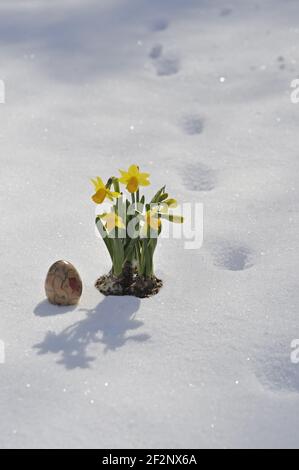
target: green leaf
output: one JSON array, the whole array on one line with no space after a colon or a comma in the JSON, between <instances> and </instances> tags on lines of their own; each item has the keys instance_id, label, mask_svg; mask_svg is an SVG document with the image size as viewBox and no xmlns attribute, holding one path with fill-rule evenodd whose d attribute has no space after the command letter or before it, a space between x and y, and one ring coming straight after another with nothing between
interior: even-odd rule
<instances>
[{"instance_id":1,"label":"green leaf","mask_svg":"<svg viewBox=\"0 0 299 470\"><path fill-rule=\"evenodd\" d=\"M112 177L113 187L114 185L114 190L119 193L120 193L120 189L119 182L118 178L114 177Z\"/></svg>"},{"instance_id":2,"label":"green leaf","mask_svg":"<svg viewBox=\"0 0 299 470\"><path fill-rule=\"evenodd\" d=\"M168 214L160 214L160 217L169 221L169 222L176 223L180 223L180 224L184 223L184 218L183 216Z\"/></svg>"},{"instance_id":3,"label":"green leaf","mask_svg":"<svg viewBox=\"0 0 299 470\"><path fill-rule=\"evenodd\" d=\"M124 262L124 249L123 245L122 240L118 239L111 239L111 240L113 244L113 271L116 276L120 276L122 272L122 270Z\"/></svg>"},{"instance_id":4,"label":"green leaf","mask_svg":"<svg viewBox=\"0 0 299 470\"><path fill-rule=\"evenodd\" d=\"M160 197L165 191L166 186L164 185L155 195L151 201L151 205L152 203L156 203L158 202Z\"/></svg>"},{"instance_id":5,"label":"green leaf","mask_svg":"<svg viewBox=\"0 0 299 470\"><path fill-rule=\"evenodd\" d=\"M107 182L106 184L106 188L109 189L110 189L113 182L113 177L110 177Z\"/></svg>"},{"instance_id":6,"label":"green leaf","mask_svg":"<svg viewBox=\"0 0 299 470\"><path fill-rule=\"evenodd\" d=\"M100 233L108 251L112 261L113 261L113 248L112 241L109 237L108 233L105 227L100 218L101 217L97 217L96 220L96 225ZM102 225L101 226L101 230L99 229L98 224Z\"/></svg>"},{"instance_id":7,"label":"green leaf","mask_svg":"<svg viewBox=\"0 0 299 470\"><path fill-rule=\"evenodd\" d=\"M126 261L130 261L132 258L133 252L134 254L135 246L136 244L138 239L130 239L129 243L128 243L124 249L124 260Z\"/></svg>"},{"instance_id":8,"label":"green leaf","mask_svg":"<svg viewBox=\"0 0 299 470\"><path fill-rule=\"evenodd\" d=\"M159 198L158 202L160 203L167 199L169 195L167 194L169 193L163 193L165 194L161 194L161 196Z\"/></svg>"}]
</instances>

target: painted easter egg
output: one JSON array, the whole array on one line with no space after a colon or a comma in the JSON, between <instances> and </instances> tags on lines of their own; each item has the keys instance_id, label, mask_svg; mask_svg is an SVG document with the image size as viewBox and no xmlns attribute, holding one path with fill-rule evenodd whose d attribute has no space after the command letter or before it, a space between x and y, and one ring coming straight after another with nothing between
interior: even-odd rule
<instances>
[{"instance_id":1,"label":"painted easter egg","mask_svg":"<svg viewBox=\"0 0 299 470\"><path fill-rule=\"evenodd\" d=\"M46 295L50 303L63 306L70 305L74 305L78 303L82 293L82 281L78 272L74 266L69 262L60 259L51 266L48 272L45 283L45 289Z\"/></svg>"}]
</instances>

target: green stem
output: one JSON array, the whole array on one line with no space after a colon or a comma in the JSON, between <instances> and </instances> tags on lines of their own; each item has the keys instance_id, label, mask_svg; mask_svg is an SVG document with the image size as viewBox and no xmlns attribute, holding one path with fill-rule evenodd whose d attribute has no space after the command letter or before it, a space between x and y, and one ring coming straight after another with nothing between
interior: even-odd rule
<instances>
[{"instance_id":1,"label":"green stem","mask_svg":"<svg viewBox=\"0 0 299 470\"><path fill-rule=\"evenodd\" d=\"M119 180L115 177L113 177L113 182L114 190L119 193L120 193L120 191Z\"/></svg>"},{"instance_id":2,"label":"green stem","mask_svg":"<svg viewBox=\"0 0 299 470\"><path fill-rule=\"evenodd\" d=\"M112 239L113 245L113 272L116 277L120 276L122 272L124 260L124 251L123 247L122 240L118 239Z\"/></svg>"}]
</instances>

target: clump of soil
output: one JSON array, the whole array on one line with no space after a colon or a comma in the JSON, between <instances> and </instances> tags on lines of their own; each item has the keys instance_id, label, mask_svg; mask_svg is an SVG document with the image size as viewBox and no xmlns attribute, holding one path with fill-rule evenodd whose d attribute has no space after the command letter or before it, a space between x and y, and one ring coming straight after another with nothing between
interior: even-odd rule
<instances>
[{"instance_id":1,"label":"clump of soil","mask_svg":"<svg viewBox=\"0 0 299 470\"><path fill-rule=\"evenodd\" d=\"M131 263L126 263L121 276L119 277L114 276L111 272L107 275L103 275L96 281L95 286L102 294L107 296L112 295L122 296L125 295L129 295L141 298L149 297L157 294L163 285L162 281L154 276L147 278L138 275L137 271L132 267Z\"/></svg>"}]
</instances>

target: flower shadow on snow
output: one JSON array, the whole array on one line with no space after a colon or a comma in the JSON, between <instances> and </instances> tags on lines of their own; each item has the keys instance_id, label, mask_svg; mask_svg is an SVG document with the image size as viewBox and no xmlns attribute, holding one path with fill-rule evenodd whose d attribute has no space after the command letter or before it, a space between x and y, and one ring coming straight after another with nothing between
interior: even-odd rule
<instances>
[{"instance_id":1,"label":"flower shadow on snow","mask_svg":"<svg viewBox=\"0 0 299 470\"><path fill-rule=\"evenodd\" d=\"M36 306L34 310L34 314L41 317L52 316L63 314L75 310L77 307L77 305L65 306L59 306L51 304L48 300L45 299Z\"/></svg>"},{"instance_id":2,"label":"flower shadow on snow","mask_svg":"<svg viewBox=\"0 0 299 470\"><path fill-rule=\"evenodd\" d=\"M116 350L122 347L129 341L143 342L149 339L149 335L144 333L127 335L128 330L135 330L142 326L143 322L135 318L134 315L138 310L140 305L140 299L133 297L106 297L105 299L93 309L84 309L87 313L87 317L69 326L59 333L52 332L48 332L42 342L34 346L38 351L39 355L54 353L62 355L57 362L63 365L68 369L81 368L89 368L91 362L95 361L97 357L88 354L88 347L95 343L100 343L104 345L104 354L111 350Z\"/></svg>"}]
</instances>

